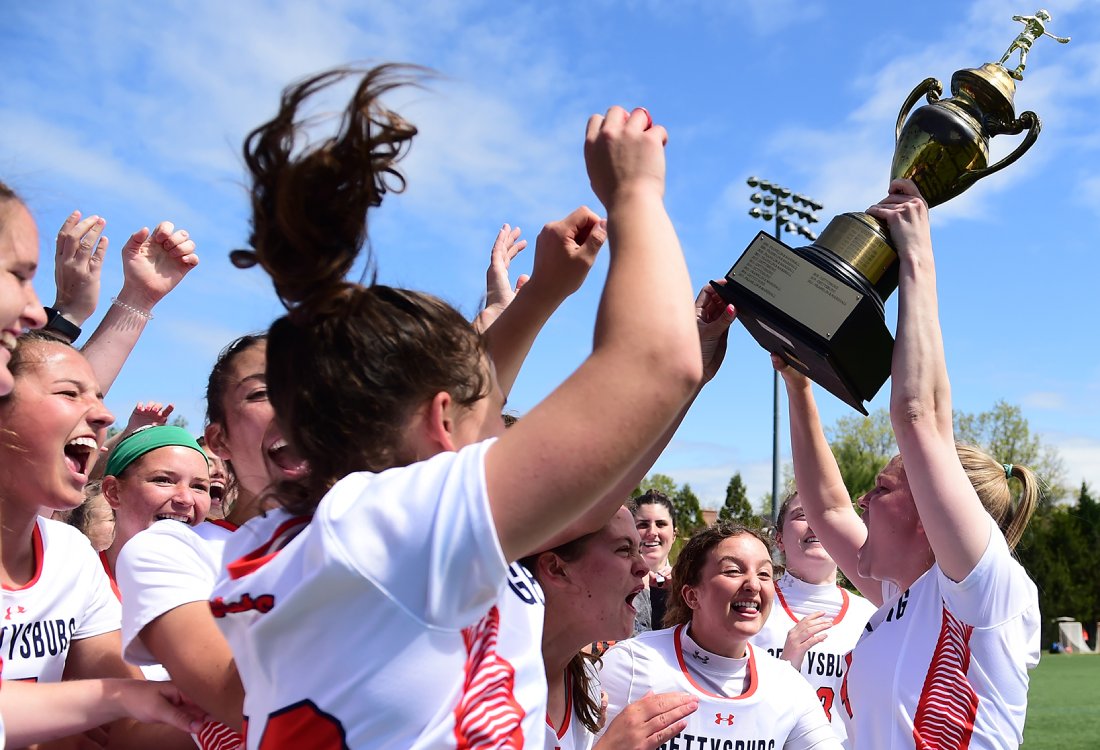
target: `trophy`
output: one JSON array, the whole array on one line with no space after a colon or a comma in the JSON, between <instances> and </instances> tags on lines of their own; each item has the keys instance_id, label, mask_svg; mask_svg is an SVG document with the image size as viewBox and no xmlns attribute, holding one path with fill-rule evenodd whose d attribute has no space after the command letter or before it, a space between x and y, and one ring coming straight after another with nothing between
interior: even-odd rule
<instances>
[{"instance_id":1,"label":"trophy","mask_svg":"<svg viewBox=\"0 0 1100 750\"><path fill-rule=\"evenodd\" d=\"M898 286L898 262L886 227L866 213L856 212L835 216L811 245L794 249L761 231L715 289L738 309L740 320L760 344L865 415L864 402L871 400L890 375L893 339L885 323L884 301ZM1045 35L1063 44L1070 40L1047 33L1044 24L1052 19L1046 10L1038 10L1035 16L1013 16L1025 26L999 62L956 71L951 78L951 97L941 100L942 86L934 77L923 80L903 102L895 127L895 149L889 177L913 179L930 208L961 194L977 181L1014 163L1034 144L1042 125L1035 112L1014 113L1015 80L1021 80L1028 52L1034 40ZM989 164L989 139L1002 134L1015 135L1027 133L1013 152L995 164ZM1011 70L1004 64L1017 49L1021 53L1018 65ZM908 114L923 96L927 103Z\"/></svg>"}]
</instances>

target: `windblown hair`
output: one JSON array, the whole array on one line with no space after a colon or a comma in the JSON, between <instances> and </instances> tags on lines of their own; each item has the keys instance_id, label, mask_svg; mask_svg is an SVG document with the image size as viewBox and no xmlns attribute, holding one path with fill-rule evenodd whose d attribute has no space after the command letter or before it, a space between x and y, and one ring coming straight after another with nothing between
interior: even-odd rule
<instances>
[{"instance_id":1,"label":"windblown hair","mask_svg":"<svg viewBox=\"0 0 1100 750\"><path fill-rule=\"evenodd\" d=\"M649 489L644 493L629 500L627 506L632 515L636 516L640 506L647 505L659 505L665 507L668 511L672 524L673 530L677 527L676 515L673 503L669 497L664 493L655 489Z\"/></svg>"},{"instance_id":2,"label":"windblown hair","mask_svg":"<svg viewBox=\"0 0 1100 750\"><path fill-rule=\"evenodd\" d=\"M700 530L694 534L682 548L672 570L671 588L663 623L666 628L691 622L693 610L687 604L682 594L684 586L695 586L699 585L703 568L706 563L709 552L720 544L725 539L747 534L759 540L771 555L773 551L772 542L762 531L737 523L723 521Z\"/></svg>"},{"instance_id":3,"label":"windblown hair","mask_svg":"<svg viewBox=\"0 0 1100 750\"><path fill-rule=\"evenodd\" d=\"M994 519L1005 537L1010 550L1015 548L1038 505L1041 493L1039 478L1031 469L1023 465L1003 464L977 447L963 443L956 443L956 451L963 467L985 509ZM1015 494L1011 485L1011 478L1018 480L1021 488L1019 494Z\"/></svg>"},{"instance_id":4,"label":"windblown hair","mask_svg":"<svg viewBox=\"0 0 1100 750\"><path fill-rule=\"evenodd\" d=\"M577 716L585 728L594 734L600 731L600 701L592 695L599 696L599 689L593 690L594 675L590 665L599 661L599 657L583 652L578 652L570 660L566 667L571 703ZM541 555L554 554L566 562L571 562L580 558L586 552L589 543L601 532L596 531L574 539L547 551L525 558L520 562L537 576L537 560Z\"/></svg>"},{"instance_id":5,"label":"windblown hair","mask_svg":"<svg viewBox=\"0 0 1100 750\"><path fill-rule=\"evenodd\" d=\"M340 68L317 75L286 88L277 116L248 135L243 153L252 177L252 250L235 250L231 258L240 268L258 264L269 274L288 314L274 322L267 336L267 391L285 438L311 468L303 483L281 483L273 493L290 513L309 514L333 483L355 471L378 471L416 461L405 446L404 427L415 409L440 391L447 391L458 405L470 406L488 393L490 384L481 342L466 319L443 301L426 294L373 284L365 286L344 280L367 242L367 210L379 206L387 191L399 192L406 184L396 167L417 129L381 104L378 97L413 81L420 68L384 64L368 71ZM335 136L297 149L307 126L298 112L309 98L329 86L352 76L361 77Z\"/></svg>"}]
</instances>

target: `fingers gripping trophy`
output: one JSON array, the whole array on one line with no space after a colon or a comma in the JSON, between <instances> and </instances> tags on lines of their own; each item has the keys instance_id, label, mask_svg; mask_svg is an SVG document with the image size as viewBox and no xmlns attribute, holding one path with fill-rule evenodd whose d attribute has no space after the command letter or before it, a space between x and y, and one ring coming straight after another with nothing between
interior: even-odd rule
<instances>
[{"instance_id":1,"label":"fingers gripping trophy","mask_svg":"<svg viewBox=\"0 0 1100 750\"><path fill-rule=\"evenodd\" d=\"M889 376L893 339L885 323L884 301L898 286L898 262L886 227L864 212L850 212L834 217L811 246L792 248L761 231L726 275L726 285L715 285L719 295L739 309L739 318L758 342L861 413ZM913 179L930 208L961 194L977 181L1014 163L1036 142L1042 123L1031 110L1016 116L1014 106L1015 81L1022 80L1026 56L1035 40L1046 34L1062 44L1070 40L1044 31L1052 16L1044 9L1031 16L1013 16L1025 26L999 62L956 71L951 78L951 97L941 100L942 84L935 78L926 78L907 96L895 124L896 145L889 179ZM994 136L1025 134L1018 146L1006 157L990 165L989 142ZM1004 64L1019 49L1021 61L1010 71ZM913 109L923 96L927 103Z\"/></svg>"}]
</instances>

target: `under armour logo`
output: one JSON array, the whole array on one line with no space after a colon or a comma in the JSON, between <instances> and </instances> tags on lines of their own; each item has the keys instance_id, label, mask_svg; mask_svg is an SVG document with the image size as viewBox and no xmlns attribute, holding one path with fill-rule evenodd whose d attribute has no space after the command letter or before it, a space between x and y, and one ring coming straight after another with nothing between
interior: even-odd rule
<instances>
[{"instance_id":1,"label":"under armour logo","mask_svg":"<svg viewBox=\"0 0 1100 750\"><path fill-rule=\"evenodd\" d=\"M709 656L700 653L698 649L693 652L693 658L700 661L705 664L709 662Z\"/></svg>"},{"instance_id":2,"label":"under armour logo","mask_svg":"<svg viewBox=\"0 0 1100 750\"><path fill-rule=\"evenodd\" d=\"M7 607L5 616L4 620L12 620L12 615L13 607ZM18 606L14 608L17 614L22 614L26 612L25 608L22 606Z\"/></svg>"},{"instance_id":3,"label":"under armour logo","mask_svg":"<svg viewBox=\"0 0 1100 750\"><path fill-rule=\"evenodd\" d=\"M724 721L728 725L732 725L734 721L734 714L728 714L724 716L720 713L716 713L716 718L714 722L715 724L720 725Z\"/></svg>"}]
</instances>

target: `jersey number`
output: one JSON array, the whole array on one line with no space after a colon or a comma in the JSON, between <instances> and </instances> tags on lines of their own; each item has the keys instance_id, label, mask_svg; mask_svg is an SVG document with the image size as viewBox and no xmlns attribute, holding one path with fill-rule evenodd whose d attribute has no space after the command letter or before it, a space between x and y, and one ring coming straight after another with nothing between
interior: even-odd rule
<instances>
[{"instance_id":1,"label":"jersey number","mask_svg":"<svg viewBox=\"0 0 1100 750\"><path fill-rule=\"evenodd\" d=\"M343 727L336 718L319 710L311 700L305 700L272 713L268 717L259 746L259 750L286 750L290 748L298 748L312 750L348 750Z\"/></svg>"},{"instance_id":2,"label":"jersey number","mask_svg":"<svg viewBox=\"0 0 1100 750\"><path fill-rule=\"evenodd\" d=\"M834 701L835 694L833 688L829 687L820 687L817 691L817 696L821 703L826 716L830 722L832 719L831 713Z\"/></svg>"}]
</instances>

